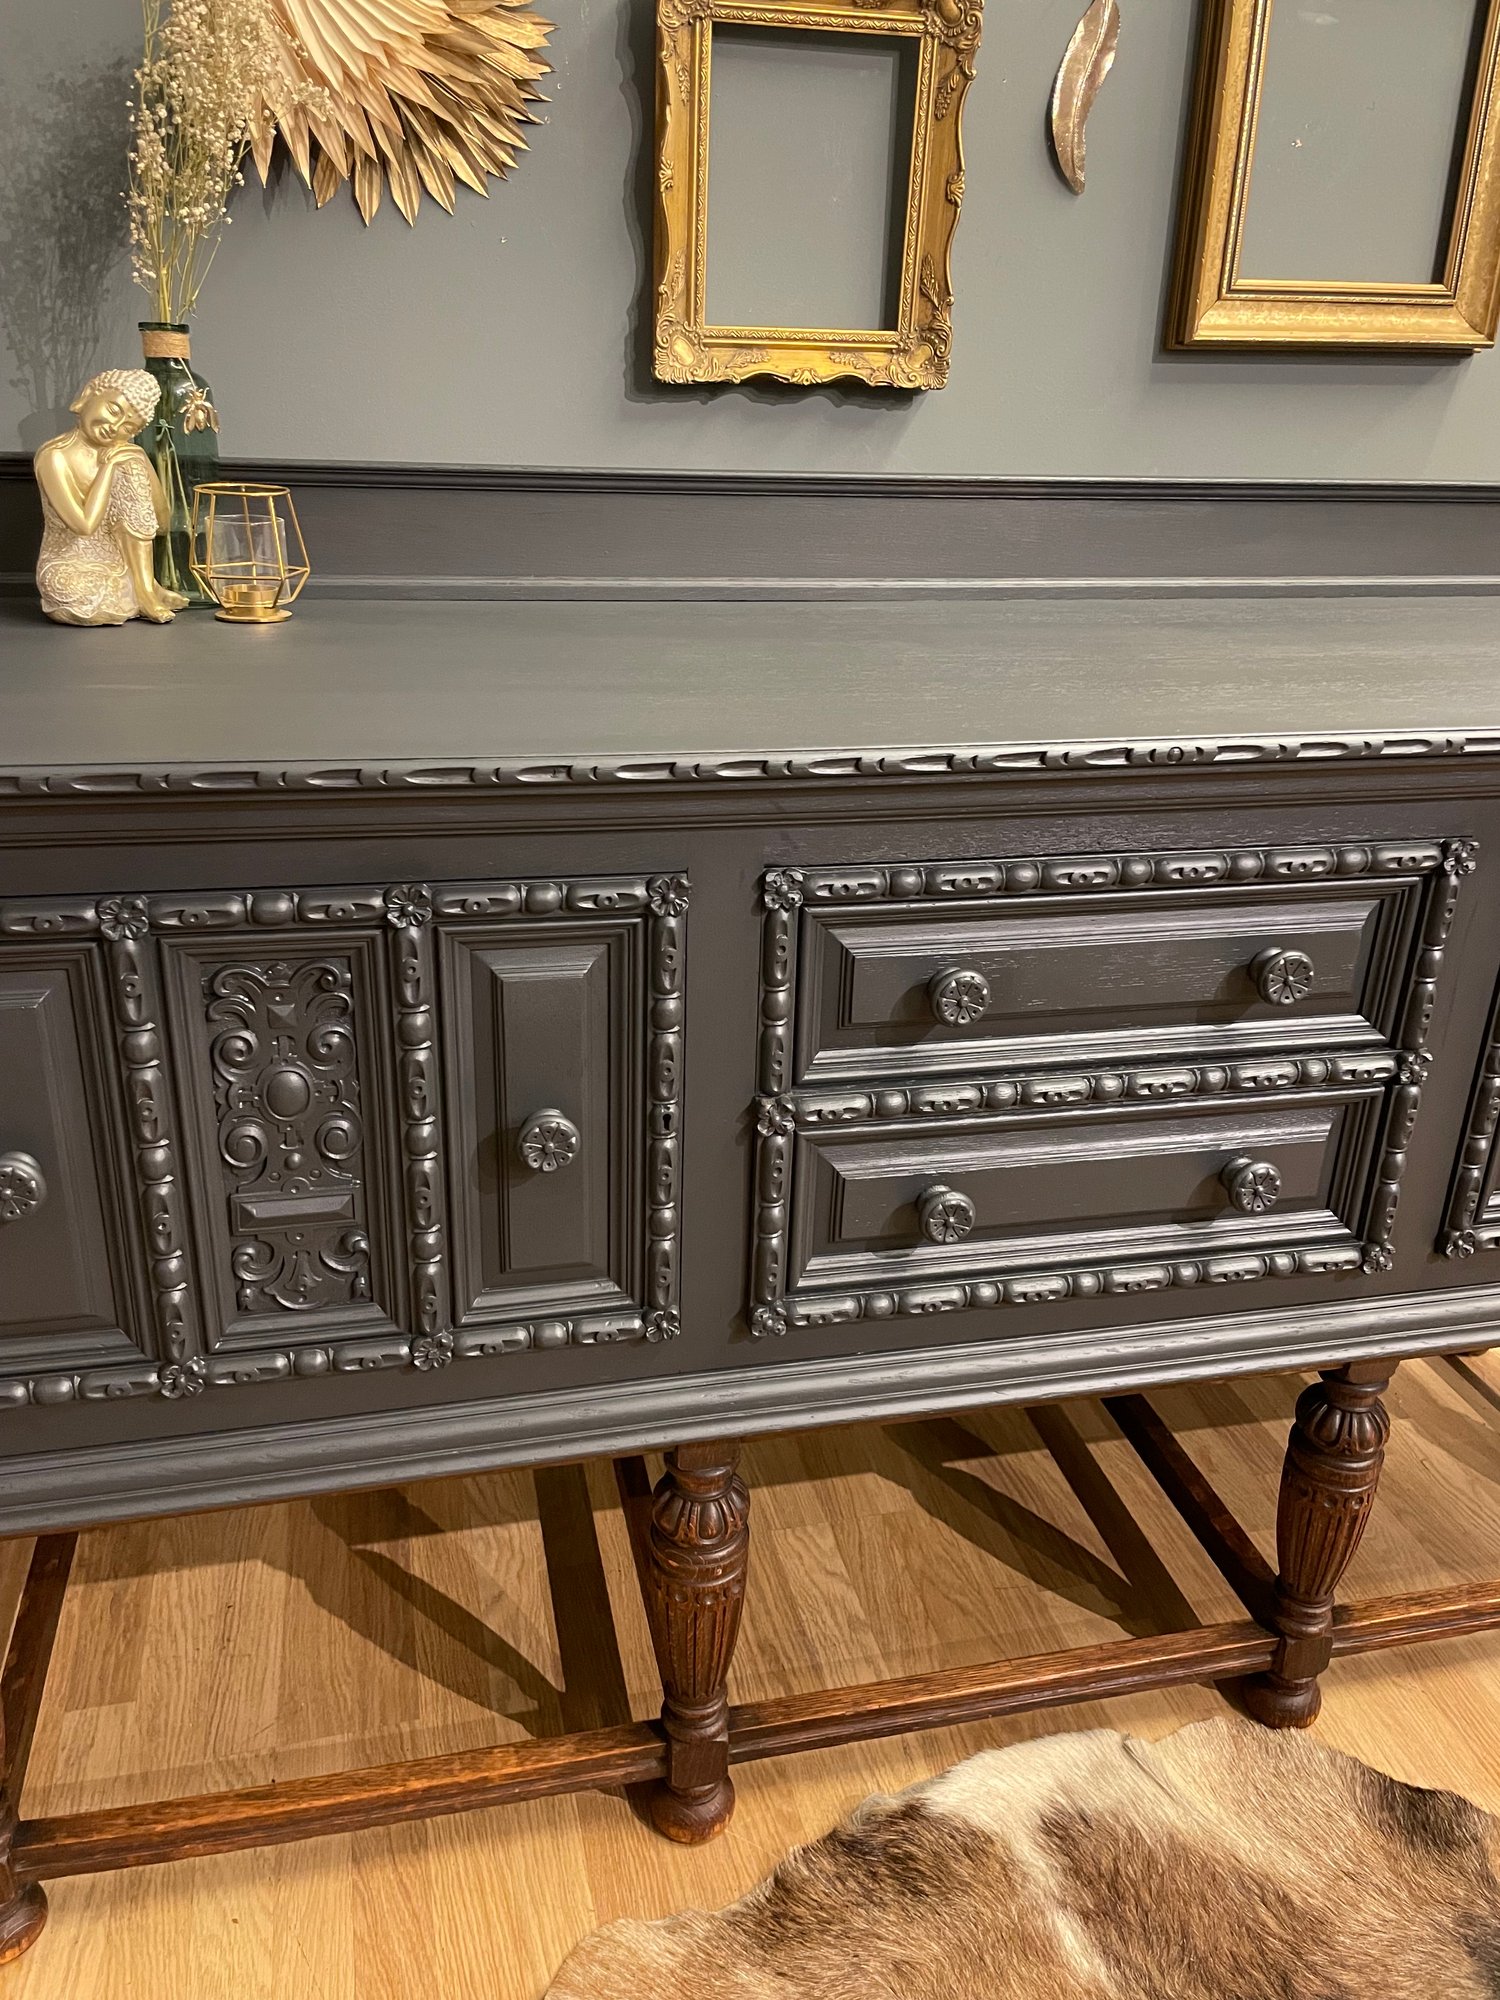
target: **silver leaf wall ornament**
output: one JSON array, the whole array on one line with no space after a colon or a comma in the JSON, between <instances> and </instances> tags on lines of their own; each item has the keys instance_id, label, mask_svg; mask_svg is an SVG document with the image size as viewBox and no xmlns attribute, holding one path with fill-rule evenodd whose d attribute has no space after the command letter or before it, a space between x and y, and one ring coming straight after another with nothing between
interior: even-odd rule
<instances>
[{"instance_id":1,"label":"silver leaf wall ornament","mask_svg":"<svg viewBox=\"0 0 1500 2000\"><path fill-rule=\"evenodd\" d=\"M1116 0L1093 0L1073 35L1057 75L1052 96L1050 129L1056 161L1065 180L1076 194L1084 192L1086 124L1093 104L1114 60L1120 31L1120 11Z\"/></svg>"}]
</instances>

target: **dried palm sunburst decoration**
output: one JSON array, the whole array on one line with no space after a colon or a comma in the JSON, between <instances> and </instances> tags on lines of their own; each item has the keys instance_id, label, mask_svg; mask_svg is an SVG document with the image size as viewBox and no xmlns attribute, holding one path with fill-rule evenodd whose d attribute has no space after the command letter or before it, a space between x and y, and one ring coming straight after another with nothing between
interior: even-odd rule
<instances>
[{"instance_id":1,"label":"dried palm sunburst decoration","mask_svg":"<svg viewBox=\"0 0 1500 2000\"><path fill-rule=\"evenodd\" d=\"M412 223L425 191L451 213L459 181L484 195L490 176L505 176L525 144L521 128L533 120L538 80L550 68L539 56L553 25L528 10L521 0L270 0L281 34L280 79L267 89L267 109L320 207L348 180L367 224L377 211L386 184L399 211ZM264 180L270 165L275 135L264 121L255 128L254 157Z\"/></svg>"}]
</instances>

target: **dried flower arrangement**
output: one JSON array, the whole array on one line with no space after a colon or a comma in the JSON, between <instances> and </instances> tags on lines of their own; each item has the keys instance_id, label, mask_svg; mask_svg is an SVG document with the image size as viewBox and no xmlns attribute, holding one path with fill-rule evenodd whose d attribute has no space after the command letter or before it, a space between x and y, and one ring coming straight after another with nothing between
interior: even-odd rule
<instances>
[{"instance_id":1,"label":"dried flower arrangement","mask_svg":"<svg viewBox=\"0 0 1500 2000\"><path fill-rule=\"evenodd\" d=\"M376 214L384 187L410 223L425 192L451 213L460 181L480 193L514 164L546 64L538 53L552 29L520 0L141 0L145 45L131 100L128 205L134 279L154 301L156 320L141 324L145 359L162 390L148 445L173 515L157 559L161 580L190 598L199 592L188 557L191 486L212 474L218 419L208 387L191 369L187 325L230 219L228 205L250 155L267 178L278 136L321 207L347 179L366 223Z\"/></svg>"},{"instance_id":2,"label":"dried flower arrangement","mask_svg":"<svg viewBox=\"0 0 1500 2000\"><path fill-rule=\"evenodd\" d=\"M242 165L253 144L275 138L271 96L303 115L328 112L326 94L298 64L272 0L172 0L142 0L144 50L131 101L128 194L133 275L154 300L157 322L180 325L190 319L228 219L229 196L243 181Z\"/></svg>"},{"instance_id":3,"label":"dried flower arrangement","mask_svg":"<svg viewBox=\"0 0 1500 2000\"><path fill-rule=\"evenodd\" d=\"M128 208L133 277L152 300L156 318L141 325L145 364L158 381L161 396L145 442L171 511L157 550L158 580L190 600L206 595L191 572L189 541L191 488L214 469L219 421L208 386L191 368L188 323L229 220L229 202L255 137L274 131L267 93L284 87L289 64L285 30L268 0L141 0L144 47L130 103ZM297 105L323 109L315 81L297 72L290 86Z\"/></svg>"},{"instance_id":4,"label":"dried flower arrangement","mask_svg":"<svg viewBox=\"0 0 1500 2000\"><path fill-rule=\"evenodd\" d=\"M227 219L228 197L242 179L241 167L256 119L264 119L264 84L277 62L273 24L266 0L180 0L168 10L163 0L142 0L144 51L131 102L128 205L134 279L152 298L158 323L184 324L192 313Z\"/></svg>"}]
</instances>

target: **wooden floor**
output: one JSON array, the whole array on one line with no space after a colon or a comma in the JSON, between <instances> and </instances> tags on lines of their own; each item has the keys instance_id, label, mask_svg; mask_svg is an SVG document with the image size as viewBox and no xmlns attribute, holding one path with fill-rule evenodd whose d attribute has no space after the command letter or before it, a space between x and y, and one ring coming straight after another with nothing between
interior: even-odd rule
<instances>
[{"instance_id":1,"label":"wooden floor","mask_svg":"<svg viewBox=\"0 0 1500 2000\"><path fill-rule=\"evenodd\" d=\"M625 1720L654 1713L658 1693L610 1468L604 1465L461 1481L101 1532L83 1539L28 1779L27 1811L54 1812L234 1785ZM979 1749L1050 1731L1114 1725L1152 1736L1221 1709L1214 1691L1188 1689L741 1767L738 1814L726 1838L705 1850L675 1850L645 1831L618 1797L573 1797L246 1854L58 1883L49 1930L27 1958L0 1977L13 2000L533 2000L576 1939L612 1917L727 1901L870 1790L897 1788ZM1075 1403L1031 1421L1019 1410L770 1441L748 1452L755 1530L750 1601L732 1691L741 1700L1240 1616L1227 1591L1098 1406ZM1391 1396L1394 1437L1376 1520L1349 1579L1349 1595L1375 1595L1500 1575L1500 1354L1474 1361L1409 1365ZM1407 1779L1456 1788L1500 1812L1500 1633L1341 1663L1328 1675L1321 1735ZM1156 1398L1266 1552L1272 1549L1276 1480L1296 1379L1282 1378ZM0 1549L11 1599L28 1551Z\"/></svg>"}]
</instances>

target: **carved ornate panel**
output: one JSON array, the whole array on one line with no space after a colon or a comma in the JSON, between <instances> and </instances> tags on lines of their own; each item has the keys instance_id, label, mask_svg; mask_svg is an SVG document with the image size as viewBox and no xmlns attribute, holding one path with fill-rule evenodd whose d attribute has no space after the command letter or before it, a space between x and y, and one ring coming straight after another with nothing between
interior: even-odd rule
<instances>
[{"instance_id":1,"label":"carved ornate panel","mask_svg":"<svg viewBox=\"0 0 1500 2000\"><path fill-rule=\"evenodd\" d=\"M1475 843L1464 840L771 871L764 878L755 1224L749 1321L756 1335L797 1327L1283 1276L1389 1271L1402 1174L1430 1060L1426 1041L1460 879L1475 867ZM1076 982L1063 982L1055 1007L1033 997L1029 1032L1010 1046L993 1036L976 1051L985 1068L956 1076L955 1036L984 1020L1012 960L958 965L978 914L987 940L1009 898L1034 899L1048 914L1047 950L1066 945L1066 910L1075 898L1081 965L1112 925L1117 944L1164 938L1143 975L1120 953L1118 1022L1080 1033ZM853 1046L855 1073L841 1087L813 1080L834 1004L849 1018L856 989L847 953L836 1003L825 1003L826 941L853 905L898 921L894 945L871 958L870 1011L905 1023L905 987L926 974L938 906L966 913L943 918L956 970L931 969L929 1028ZM1336 944L1334 1005L1285 1027L1317 983L1301 948L1247 961L1244 994L1221 1018L1181 987L1184 969L1210 965L1226 885L1238 900L1259 893L1279 920L1298 908ZM1194 1060L1163 1061L1153 1050L1173 1047L1173 1007ZM1145 1030L1129 1021L1143 986L1155 1010ZM1141 927L1132 915L1161 898L1162 921ZM965 1007L950 1003L963 974Z\"/></svg>"},{"instance_id":2,"label":"carved ornate panel","mask_svg":"<svg viewBox=\"0 0 1500 2000\"><path fill-rule=\"evenodd\" d=\"M311 1345L349 1336L392 1334L406 1323L405 1286L393 1249L399 1236L391 1067L394 1036L389 997L388 928L367 917L333 925L335 936L309 935L293 922L252 938L176 936L163 942L174 1052L184 1106L207 1346L216 1351L258 1346L270 1335Z\"/></svg>"}]
</instances>

